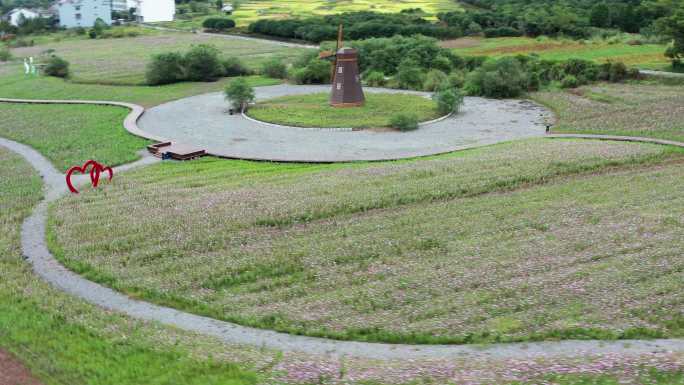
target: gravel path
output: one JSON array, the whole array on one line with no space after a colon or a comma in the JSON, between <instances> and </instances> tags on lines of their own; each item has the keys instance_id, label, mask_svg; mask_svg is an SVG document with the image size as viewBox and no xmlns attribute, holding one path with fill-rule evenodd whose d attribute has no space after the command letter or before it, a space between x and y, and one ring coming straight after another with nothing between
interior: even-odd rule
<instances>
[{"instance_id":1,"label":"gravel path","mask_svg":"<svg viewBox=\"0 0 684 385\"><path fill-rule=\"evenodd\" d=\"M48 282L62 290L96 305L137 318L156 322L215 337L227 343L257 346L288 352L301 352L318 355L345 356L380 359L445 359L461 357L517 359L541 357L579 357L589 353L596 354L615 353L636 354L656 352L684 352L684 339L601 341L559 341L505 344L477 345L401 345L340 341L292 335L266 330L250 328L132 299L120 293L90 281L68 270L57 261L47 248L45 237L48 204L66 193L62 175L41 154L29 147L6 139L0 139L0 145L20 154L37 170L46 182L46 199L37 206L32 214L23 224L21 235L23 253L38 275ZM116 168L114 173L156 162L156 158L146 157L132 164ZM684 143L676 143L683 148Z\"/></svg>"},{"instance_id":2,"label":"gravel path","mask_svg":"<svg viewBox=\"0 0 684 385\"><path fill-rule=\"evenodd\" d=\"M640 70L639 72L642 74L652 76L670 78L684 78L684 73L670 72L663 71L647 70Z\"/></svg>"},{"instance_id":3,"label":"gravel path","mask_svg":"<svg viewBox=\"0 0 684 385\"><path fill-rule=\"evenodd\" d=\"M254 41L262 43L267 43L280 46L295 48L300 48L319 49L318 45L305 44L282 41L271 39L232 34L211 33L200 31L195 32L195 34L213 37L219 37L231 40L239 40ZM147 24L143 23L142 26L148 28L163 31L186 33L194 33L191 31L174 28L163 27L151 24Z\"/></svg>"},{"instance_id":4,"label":"gravel path","mask_svg":"<svg viewBox=\"0 0 684 385\"><path fill-rule=\"evenodd\" d=\"M151 108L142 116L138 123L142 130L151 134L206 149L209 154L230 158L295 162L338 162L391 160L438 154L517 139L544 136L547 122L553 117L547 109L528 101L518 100L497 100L467 97L461 113L438 122L423 125L417 130L409 132L387 131L382 132L295 128L262 123L237 115L226 114L227 104L221 93L212 93L182 99ZM283 84L274 86L255 88L257 100L264 100L282 96L329 92L329 86L300 86ZM430 97L429 93L373 88L365 88L366 93L407 93Z\"/></svg>"}]
</instances>

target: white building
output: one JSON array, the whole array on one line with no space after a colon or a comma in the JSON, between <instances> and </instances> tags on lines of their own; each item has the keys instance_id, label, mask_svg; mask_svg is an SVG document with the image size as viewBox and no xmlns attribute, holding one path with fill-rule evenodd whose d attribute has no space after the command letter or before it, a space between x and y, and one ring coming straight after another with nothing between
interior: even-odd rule
<instances>
[{"instance_id":1,"label":"white building","mask_svg":"<svg viewBox=\"0 0 684 385\"><path fill-rule=\"evenodd\" d=\"M27 20L37 18L42 16L37 10L33 10L25 8L16 8L8 12L3 18L8 21L11 25L15 26L19 26L19 25L22 20Z\"/></svg>"},{"instance_id":2,"label":"white building","mask_svg":"<svg viewBox=\"0 0 684 385\"><path fill-rule=\"evenodd\" d=\"M92 27L98 18L103 20L107 25L111 25L112 0L60 0L58 3L58 9L60 22L60 26L69 28L82 27Z\"/></svg>"},{"instance_id":3,"label":"white building","mask_svg":"<svg viewBox=\"0 0 684 385\"><path fill-rule=\"evenodd\" d=\"M176 9L175 8L175 0L128 0L128 4L129 8L136 8L136 17L138 22L154 22L173 21Z\"/></svg>"}]
</instances>

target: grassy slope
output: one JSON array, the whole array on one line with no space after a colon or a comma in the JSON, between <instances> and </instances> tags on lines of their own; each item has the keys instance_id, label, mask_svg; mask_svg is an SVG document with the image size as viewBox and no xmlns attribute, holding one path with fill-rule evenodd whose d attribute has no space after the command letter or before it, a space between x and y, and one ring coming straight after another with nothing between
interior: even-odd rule
<instances>
[{"instance_id":1,"label":"grassy slope","mask_svg":"<svg viewBox=\"0 0 684 385\"><path fill-rule=\"evenodd\" d=\"M46 156L59 170L64 171L74 165L79 165L90 159L94 159L111 166L132 162L140 157L136 153L145 147L149 141L128 134L121 124L129 111L125 108L101 106L73 105L36 105L0 103L0 114L5 117L0 123L0 136L30 145Z\"/></svg>"},{"instance_id":2,"label":"grassy slope","mask_svg":"<svg viewBox=\"0 0 684 385\"><path fill-rule=\"evenodd\" d=\"M659 138L684 142L684 88L680 85L666 85L655 82L639 82L624 84L600 84L585 86L575 90L544 92L533 94L533 99L550 107L559 115L559 121L552 131L562 133L608 134Z\"/></svg>"},{"instance_id":3,"label":"grassy slope","mask_svg":"<svg viewBox=\"0 0 684 385\"><path fill-rule=\"evenodd\" d=\"M557 60L564 60L572 58L579 58L603 62L608 60L621 61L631 66L647 69L666 69L671 62L664 56L666 46L657 44L631 45L624 43L611 44L603 41L591 41L584 43L579 41L544 38L538 39L520 37L510 38L474 39L468 38L464 48L454 48L455 53L467 55L498 57L521 54L538 54L542 59ZM458 46L458 41L446 43L452 46Z\"/></svg>"},{"instance_id":4,"label":"grassy slope","mask_svg":"<svg viewBox=\"0 0 684 385\"><path fill-rule=\"evenodd\" d=\"M235 56L243 60L249 67L258 68L266 59L277 58L289 60L301 53L303 49L284 47L267 42L249 41L185 33L163 32L156 32L149 35L131 38L103 39L74 38L56 42L51 42L31 47L13 49L12 54L17 57L38 56L47 49L53 49L54 53L69 61L74 80L78 82L91 82L95 83L135 85L144 83L145 67L153 54L174 51L184 51L194 44L211 44L216 46L224 57Z\"/></svg>"},{"instance_id":5,"label":"grassy slope","mask_svg":"<svg viewBox=\"0 0 684 385\"><path fill-rule=\"evenodd\" d=\"M150 342L150 336L160 332L153 326L131 321L85 305L53 289L33 275L27 263L22 259L19 236L20 224L41 197L41 180L28 164L8 151L0 149L0 218L0 346L25 362L31 371L48 385L94 385L159 384L236 385L256 383L256 376L229 364L196 361L171 341ZM172 339L173 332L165 330Z\"/></svg>"},{"instance_id":6,"label":"grassy slope","mask_svg":"<svg viewBox=\"0 0 684 385\"><path fill-rule=\"evenodd\" d=\"M329 94L322 93L300 96L288 96L261 102L249 110L248 115L260 120L268 122L301 127L347 127L358 128L389 127L391 118L396 114L408 111L416 113L420 121L428 121L439 117L436 103L423 97L412 95L382 94L367 93L366 98L366 103L363 107L355 108L334 108L329 105Z\"/></svg>"},{"instance_id":7,"label":"grassy slope","mask_svg":"<svg viewBox=\"0 0 684 385\"><path fill-rule=\"evenodd\" d=\"M53 211L50 235L51 249L74 270L131 294L204 314L256 326L331 337L421 343L568 338L606 338L681 335L681 322L666 310L678 306L676 292L681 289L681 262L672 256L681 248L681 218L672 214L681 203L681 161L662 170L639 169L602 178L581 179L504 195L480 195L550 182L564 176L673 157L682 159L662 147L599 142L541 140L496 146L423 161L402 162L368 166L287 166L242 162L206 161L188 164L164 165L120 179L108 189L61 201ZM622 213L622 206L632 207L633 216ZM67 213L81 212L77 222ZM635 276L621 285L615 280ZM647 316L657 310L660 320ZM623 301L610 301L616 292ZM628 192L618 186L632 186Z\"/></svg>"},{"instance_id":8,"label":"grassy slope","mask_svg":"<svg viewBox=\"0 0 684 385\"><path fill-rule=\"evenodd\" d=\"M173 100L204 93L222 91L231 78L226 78L216 82L204 83L187 82L155 87L143 86L110 86L87 84L78 84L51 77L26 77L17 73L0 76L0 97L9 98L40 99L63 99L106 100L130 102L139 104L145 107L150 107ZM247 78L252 86L280 84L279 80L256 76Z\"/></svg>"}]
</instances>

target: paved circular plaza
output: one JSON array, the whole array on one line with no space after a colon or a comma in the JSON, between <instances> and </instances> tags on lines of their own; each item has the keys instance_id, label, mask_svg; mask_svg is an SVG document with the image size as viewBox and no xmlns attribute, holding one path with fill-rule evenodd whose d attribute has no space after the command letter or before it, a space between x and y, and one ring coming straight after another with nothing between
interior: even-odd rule
<instances>
[{"instance_id":1,"label":"paved circular plaza","mask_svg":"<svg viewBox=\"0 0 684 385\"><path fill-rule=\"evenodd\" d=\"M547 109L528 101L518 100L498 100L468 97L459 114L437 122L423 125L417 130L410 132L386 131L351 131L287 127L257 122L239 115L227 114L228 105L222 93L211 93L178 100L148 109L137 123L141 130L153 136L206 149L209 154L231 158L283 161L323 162L364 161L401 159L442 153L517 139L544 136L547 122L551 121L552 115ZM278 85L255 88L257 100L263 100L290 95L329 92L329 86L310 86ZM396 93L410 93L430 97L428 93L383 89L366 88L365 92Z\"/></svg>"}]
</instances>

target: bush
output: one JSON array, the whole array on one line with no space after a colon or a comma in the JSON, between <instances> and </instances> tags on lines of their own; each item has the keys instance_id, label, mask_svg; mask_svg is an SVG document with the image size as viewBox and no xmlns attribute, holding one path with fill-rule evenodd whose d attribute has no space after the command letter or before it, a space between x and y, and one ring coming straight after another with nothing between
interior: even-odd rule
<instances>
[{"instance_id":1,"label":"bush","mask_svg":"<svg viewBox=\"0 0 684 385\"><path fill-rule=\"evenodd\" d=\"M519 96L528 89L529 80L529 76L524 70L520 62L516 58L507 58L486 62L483 66L469 74L466 81L466 88L470 94L475 95L497 98L511 98Z\"/></svg>"},{"instance_id":2,"label":"bush","mask_svg":"<svg viewBox=\"0 0 684 385\"><path fill-rule=\"evenodd\" d=\"M364 77L364 79L367 85L373 87L383 87L385 86L387 82L386 81L385 76L382 72L378 71L369 71Z\"/></svg>"},{"instance_id":3,"label":"bush","mask_svg":"<svg viewBox=\"0 0 684 385\"><path fill-rule=\"evenodd\" d=\"M251 74L251 70L247 68L239 58L235 57L230 57L222 60L222 65L224 70L223 75L227 77L232 77L249 75Z\"/></svg>"},{"instance_id":4,"label":"bush","mask_svg":"<svg viewBox=\"0 0 684 385\"><path fill-rule=\"evenodd\" d=\"M561 87L564 88L577 88L580 84L580 83L576 77L572 75L567 75L562 79L561 83Z\"/></svg>"},{"instance_id":5,"label":"bush","mask_svg":"<svg viewBox=\"0 0 684 385\"><path fill-rule=\"evenodd\" d=\"M628 78L629 71L625 64L621 62L613 62L607 63L604 67L604 76L608 81L613 82L620 82Z\"/></svg>"},{"instance_id":6,"label":"bush","mask_svg":"<svg viewBox=\"0 0 684 385\"><path fill-rule=\"evenodd\" d=\"M268 77L276 79L283 79L287 78L287 69L286 65L279 60L275 59L265 62L262 68L262 74Z\"/></svg>"},{"instance_id":7,"label":"bush","mask_svg":"<svg viewBox=\"0 0 684 385\"><path fill-rule=\"evenodd\" d=\"M391 117L390 122L390 126L403 132L408 131L416 130L418 127L418 118L415 114L409 113L400 113Z\"/></svg>"},{"instance_id":8,"label":"bush","mask_svg":"<svg viewBox=\"0 0 684 385\"><path fill-rule=\"evenodd\" d=\"M450 73L447 79L448 83L451 88L458 88L458 89L462 88L465 84L465 74L462 72L458 71Z\"/></svg>"},{"instance_id":9,"label":"bush","mask_svg":"<svg viewBox=\"0 0 684 385\"><path fill-rule=\"evenodd\" d=\"M44 69L45 75L63 78L67 78L70 74L69 67L69 62L59 56L53 55L48 60Z\"/></svg>"},{"instance_id":10,"label":"bush","mask_svg":"<svg viewBox=\"0 0 684 385\"><path fill-rule=\"evenodd\" d=\"M433 95L433 99L437 104L438 110L441 114L445 115L453 113L457 113L460 109L464 102L464 94L460 90L452 88L445 88L440 90Z\"/></svg>"},{"instance_id":11,"label":"bush","mask_svg":"<svg viewBox=\"0 0 684 385\"><path fill-rule=\"evenodd\" d=\"M230 101L232 108L244 112L247 108L249 103L254 101L255 95L254 90L244 78L238 78L231 81L227 86L224 92L225 98Z\"/></svg>"},{"instance_id":12,"label":"bush","mask_svg":"<svg viewBox=\"0 0 684 385\"><path fill-rule=\"evenodd\" d=\"M323 84L331 82L330 76L331 74L331 65L329 62L322 60L316 58L310 62L303 68L296 69L292 77L296 84Z\"/></svg>"},{"instance_id":13,"label":"bush","mask_svg":"<svg viewBox=\"0 0 684 385\"><path fill-rule=\"evenodd\" d=\"M189 51L185 54L184 61L186 68L187 79L191 81L214 81L221 77L224 71L223 66L218 56L219 52L217 48L211 45L201 44L200 45L192 46Z\"/></svg>"},{"instance_id":14,"label":"bush","mask_svg":"<svg viewBox=\"0 0 684 385\"><path fill-rule=\"evenodd\" d=\"M8 47L1 47L0 50L0 62L6 62L12 59L12 55L11 52Z\"/></svg>"},{"instance_id":15,"label":"bush","mask_svg":"<svg viewBox=\"0 0 684 385\"><path fill-rule=\"evenodd\" d=\"M231 19L225 18L208 18L203 21L202 26L207 29L217 31L222 31L230 29L235 27L236 25L235 21Z\"/></svg>"},{"instance_id":16,"label":"bush","mask_svg":"<svg viewBox=\"0 0 684 385\"><path fill-rule=\"evenodd\" d=\"M157 85L174 83L185 80L186 76L184 66L185 65L183 55L175 52L154 55L151 62L148 63L146 73L146 82L150 85Z\"/></svg>"},{"instance_id":17,"label":"bush","mask_svg":"<svg viewBox=\"0 0 684 385\"><path fill-rule=\"evenodd\" d=\"M413 59L405 59L399 66L396 78L400 88L417 90L421 90L423 87L423 71L417 62Z\"/></svg>"},{"instance_id":18,"label":"bush","mask_svg":"<svg viewBox=\"0 0 684 385\"><path fill-rule=\"evenodd\" d=\"M440 54L432 61L432 68L439 70L445 73L446 74L450 73L453 67L452 59L451 61L447 56Z\"/></svg>"},{"instance_id":19,"label":"bush","mask_svg":"<svg viewBox=\"0 0 684 385\"><path fill-rule=\"evenodd\" d=\"M434 69L429 71L426 77L423 88L426 91L437 91L438 89L446 87L448 84L448 79L447 75L443 72L436 69Z\"/></svg>"}]
</instances>

